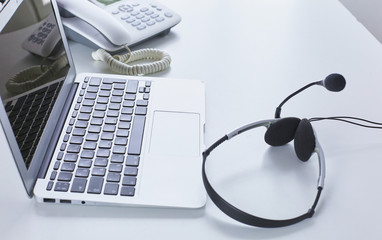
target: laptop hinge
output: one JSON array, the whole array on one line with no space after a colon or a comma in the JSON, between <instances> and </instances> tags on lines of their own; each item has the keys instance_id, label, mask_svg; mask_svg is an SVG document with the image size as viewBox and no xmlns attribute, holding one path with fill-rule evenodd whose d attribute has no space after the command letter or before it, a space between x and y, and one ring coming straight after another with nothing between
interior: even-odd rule
<instances>
[{"instance_id":1,"label":"laptop hinge","mask_svg":"<svg viewBox=\"0 0 382 240\"><path fill-rule=\"evenodd\" d=\"M52 136L52 138L51 142L48 147L38 175L38 178L45 178L52 157L56 147L57 142L60 136L62 129L63 129L66 118L69 111L76 92L79 84L78 83L74 83L68 95L67 100L64 105L57 123L56 128Z\"/></svg>"}]
</instances>

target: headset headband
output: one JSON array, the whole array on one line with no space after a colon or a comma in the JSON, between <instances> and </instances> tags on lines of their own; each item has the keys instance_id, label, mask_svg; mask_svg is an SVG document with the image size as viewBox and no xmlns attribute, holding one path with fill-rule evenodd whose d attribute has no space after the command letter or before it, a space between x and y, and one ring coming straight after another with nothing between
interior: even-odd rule
<instances>
[{"instance_id":1,"label":"headset headband","mask_svg":"<svg viewBox=\"0 0 382 240\"><path fill-rule=\"evenodd\" d=\"M281 119L272 119L270 120L265 120L254 122L239 128L224 136L203 152L202 176L205 188L208 194L211 199L219 209L232 218L238 221L248 225L260 227L270 228L288 226L299 222L305 219L310 218L314 215L316 206L318 202L324 185L325 173L325 160L322 148L316 138L316 147L314 151L317 153L319 162L319 174L317 188L317 193L313 205L305 214L289 219L275 220L258 217L247 213L237 208L222 198L214 189L207 178L205 168L207 158L212 151L223 142L230 139L235 136L252 129L263 126L267 128L272 124L280 120Z\"/></svg>"}]
</instances>

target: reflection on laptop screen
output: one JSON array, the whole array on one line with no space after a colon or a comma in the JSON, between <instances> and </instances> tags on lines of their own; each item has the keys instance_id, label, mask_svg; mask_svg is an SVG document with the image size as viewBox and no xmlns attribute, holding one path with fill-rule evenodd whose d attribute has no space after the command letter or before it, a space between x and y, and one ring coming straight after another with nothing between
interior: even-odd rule
<instances>
[{"instance_id":1,"label":"reflection on laptop screen","mask_svg":"<svg viewBox=\"0 0 382 240\"><path fill-rule=\"evenodd\" d=\"M0 61L2 65L0 73L0 93L11 127L27 168L29 167L61 87L69 68L67 57L63 46L61 37L50 4L46 4L47 11L36 12L31 8L20 6L0 35ZM31 23L25 28L25 22L22 21L25 14L35 15L39 21ZM29 1L24 1L23 4L30 4ZM26 9L30 9L30 13L26 12Z\"/></svg>"}]
</instances>

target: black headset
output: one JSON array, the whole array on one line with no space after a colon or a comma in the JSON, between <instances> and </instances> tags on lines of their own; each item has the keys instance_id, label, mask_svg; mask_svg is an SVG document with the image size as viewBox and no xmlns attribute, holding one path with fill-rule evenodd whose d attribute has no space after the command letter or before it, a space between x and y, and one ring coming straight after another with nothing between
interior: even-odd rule
<instances>
[{"instance_id":1,"label":"black headset","mask_svg":"<svg viewBox=\"0 0 382 240\"><path fill-rule=\"evenodd\" d=\"M308 88L314 85L320 85L331 91L337 92L343 90L346 84L345 78L342 75L334 73L327 76L324 80L311 83L291 94L276 108L275 119L257 121L241 127L224 136L203 152L202 178L207 192L211 199L219 209L232 218L238 221L248 225L260 227L271 228L287 226L297 223L305 219L310 218L314 215L324 184L325 174L325 161L323 151L315 135L311 122L321 120L328 119L344 121L351 123L345 119L349 118L364 121L366 120L348 117L340 117L305 119L301 119L293 117L284 118L280 118L281 110L282 105L295 95ZM261 126L266 127L265 142L272 146L278 146L285 145L294 139L294 147L297 157L302 161L308 161L313 153L317 153L319 162L319 174L317 188L317 193L313 205L305 214L289 219L283 219L279 220L263 218L249 214L235 207L220 196L214 189L207 178L205 169L207 158L212 151L223 142L251 129L253 129Z\"/></svg>"}]
</instances>

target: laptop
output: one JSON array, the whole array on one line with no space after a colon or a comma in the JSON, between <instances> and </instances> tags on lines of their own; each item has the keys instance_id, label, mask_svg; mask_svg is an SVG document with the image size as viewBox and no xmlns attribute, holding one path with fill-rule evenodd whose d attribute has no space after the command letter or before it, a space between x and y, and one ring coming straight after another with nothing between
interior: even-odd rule
<instances>
[{"instance_id":1,"label":"laptop","mask_svg":"<svg viewBox=\"0 0 382 240\"><path fill-rule=\"evenodd\" d=\"M0 13L0 22L9 22L0 32L0 61L2 65L0 76L0 119L7 141L12 154L28 195L43 203L90 204L166 207L199 208L205 205L206 197L201 176L202 154L204 146L205 102L205 91L203 82L195 80L173 79L150 77L87 73L76 74L60 18L56 2L52 0L49 11L41 21L30 26L19 26L16 18L23 18L25 13L21 14L17 11L7 19ZM17 9L29 9L21 6ZM22 5L30 1L24 1Z\"/></svg>"}]
</instances>

